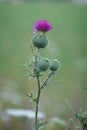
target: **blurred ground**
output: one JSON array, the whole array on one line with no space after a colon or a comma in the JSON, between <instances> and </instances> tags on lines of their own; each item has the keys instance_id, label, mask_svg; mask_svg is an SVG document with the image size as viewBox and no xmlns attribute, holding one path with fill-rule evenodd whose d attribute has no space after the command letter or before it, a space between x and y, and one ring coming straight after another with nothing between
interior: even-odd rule
<instances>
[{"instance_id":1,"label":"blurred ground","mask_svg":"<svg viewBox=\"0 0 87 130\"><path fill-rule=\"evenodd\" d=\"M54 3L29 3L14 4L10 3L1 3L0 6L0 112L3 113L0 119L1 120L0 125L0 130L17 130L30 129L25 127L25 125L20 125L20 120L16 118L12 118L12 123L5 122L8 121L4 112L6 108L34 109L34 105L20 92L19 88L31 92L36 93L36 81L28 80L29 74L24 66L28 59L31 55L30 44L32 36L32 26L35 21L39 19L46 19L52 23L54 28L48 33L49 41L50 41L47 54L46 53L47 57L52 58L56 58L60 60L61 64L61 69L58 75L53 79L59 79L59 82L47 87L43 92L40 103L40 110L44 112L47 116L47 119L54 117L60 117L66 120L69 120L70 112L67 107L65 103L65 99L68 99L74 107L78 113L80 106L85 111L87 107L86 101L87 97L87 92L85 89L81 89L81 87L87 87L87 16L87 5L82 5Z\"/></svg>"}]
</instances>

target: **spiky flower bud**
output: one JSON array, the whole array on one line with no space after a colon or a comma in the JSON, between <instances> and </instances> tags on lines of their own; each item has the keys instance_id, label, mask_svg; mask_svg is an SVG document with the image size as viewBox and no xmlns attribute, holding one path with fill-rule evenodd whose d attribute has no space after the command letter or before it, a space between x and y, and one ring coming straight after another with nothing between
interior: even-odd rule
<instances>
[{"instance_id":1,"label":"spiky flower bud","mask_svg":"<svg viewBox=\"0 0 87 130\"><path fill-rule=\"evenodd\" d=\"M37 34L33 37L32 42L33 45L38 48L45 48L47 46L48 42L48 40L45 33L41 32Z\"/></svg>"},{"instance_id":2,"label":"spiky flower bud","mask_svg":"<svg viewBox=\"0 0 87 130\"><path fill-rule=\"evenodd\" d=\"M53 60L51 60L50 63L49 67L51 71L57 71L59 69L60 65L59 61L55 59Z\"/></svg>"},{"instance_id":3,"label":"spiky flower bud","mask_svg":"<svg viewBox=\"0 0 87 130\"><path fill-rule=\"evenodd\" d=\"M49 66L49 62L48 59L47 59L42 58L38 59L37 65L40 70L42 71L46 71L47 70Z\"/></svg>"}]
</instances>

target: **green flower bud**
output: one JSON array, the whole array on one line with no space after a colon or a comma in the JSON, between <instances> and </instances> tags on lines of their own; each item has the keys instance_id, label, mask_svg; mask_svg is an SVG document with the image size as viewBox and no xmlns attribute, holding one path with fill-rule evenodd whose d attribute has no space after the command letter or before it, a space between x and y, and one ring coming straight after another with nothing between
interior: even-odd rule
<instances>
[{"instance_id":1,"label":"green flower bud","mask_svg":"<svg viewBox=\"0 0 87 130\"><path fill-rule=\"evenodd\" d=\"M46 71L48 69L49 65L49 61L47 59L41 58L39 59L38 60L37 65L40 70L42 71Z\"/></svg>"},{"instance_id":2,"label":"green flower bud","mask_svg":"<svg viewBox=\"0 0 87 130\"><path fill-rule=\"evenodd\" d=\"M51 71L57 71L59 68L60 64L58 60L54 59L55 60L51 60L50 63L50 67L49 67Z\"/></svg>"},{"instance_id":3,"label":"green flower bud","mask_svg":"<svg viewBox=\"0 0 87 130\"><path fill-rule=\"evenodd\" d=\"M77 116L77 117L83 125L84 121L87 119L87 113L85 112L81 113L80 112Z\"/></svg>"},{"instance_id":4,"label":"green flower bud","mask_svg":"<svg viewBox=\"0 0 87 130\"><path fill-rule=\"evenodd\" d=\"M48 40L46 36L46 33L43 33L41 32L39 33L33 37L32 42L33 45L38 48L45 48L47 46L48 42Z\"/></svg>"},{"instance_id":5,"label":"green flower bud","mask_svg":"<svg viewBox=\"0 0 87 130\"><path fill-rule=\"evenodd\" d=\"M86 119L87 119L87 113L85 112L81 114L81 118Z\"/></svg>"}]
</instances>

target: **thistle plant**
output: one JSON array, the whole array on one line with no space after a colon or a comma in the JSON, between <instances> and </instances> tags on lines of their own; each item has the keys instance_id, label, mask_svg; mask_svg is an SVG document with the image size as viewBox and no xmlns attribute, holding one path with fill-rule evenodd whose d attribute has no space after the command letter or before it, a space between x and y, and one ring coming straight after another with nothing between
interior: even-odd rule
<instances>
[{"instance_id":1,"label":"thistle plant","mask_svg":"<svg viewBox=\"0 0 87 130\"><path fill-rule=\"evenodd\" d=\"M34 35L32 39L31 47L32 51L32 57L28 65L28 66L31 71L30 75L31 77L36 79L37 81L37 93L36 95L38 96L35 96L31 93L27 94L32 100L33 101L35 102L35 126L34 130L40 130L45 126L47 122L41 121L38 120L38 116L39 106L40 97L42 90L42 89L46 87L49 80L55 73L55 72L60 69L59 68L60 64L58 60L56 59L51 60L47 58L45 58L40 55L43 49L47 47L48 43L47 32L51 30L52 28L52 26L48 21L44 20L40 20L36 22L35 22L33 26L34 30L33 35ZM47 76L41 83L41 81L40 77L44 76L45 72L47 75Z\"/></svg>"},{"instance_id":2,"label":"thistle plant","mask_svg":"<svg viewBox=\"0 0 87 130\"><path fill-rule=\"evenodd\" d=\"M71 118L71 120L73 124L75 130L87 130L87 112L82 112L80 108L80 111L81 112L77 113L75 111L68 101L66 99L66 103L73 114L74 118ZM69 130L71 130L70 127Z\"/></svg>"}]
</instances>

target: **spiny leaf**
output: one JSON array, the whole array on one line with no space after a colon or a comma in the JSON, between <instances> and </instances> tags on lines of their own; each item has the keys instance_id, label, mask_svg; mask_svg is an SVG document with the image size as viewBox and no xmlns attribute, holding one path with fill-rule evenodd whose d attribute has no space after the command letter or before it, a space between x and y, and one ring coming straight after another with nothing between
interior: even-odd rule
<instances>
[{"instance_id":1,"label":"spiny leaf","mask_svg":"<svg viewBox=\"0 0 87 130\"><path fill-rule=\"evenodd\" d=\"M49 122L43 121L45 122L38 122L37 127L36 125L36 129L41 130L43 127L44 129L44 126Z\"/></svg>"},{"instance_id":2,"label":"spiny leaf","mask_svg":"<svg viewBox=\"0 0 87 130\"><path fill-rule=\"evenodd\" d=\"M74 115L77 116L76 112L74 110L70 104L66 99L65 101L66 103L69 108Z\"/></svg>"}]
</instances>

